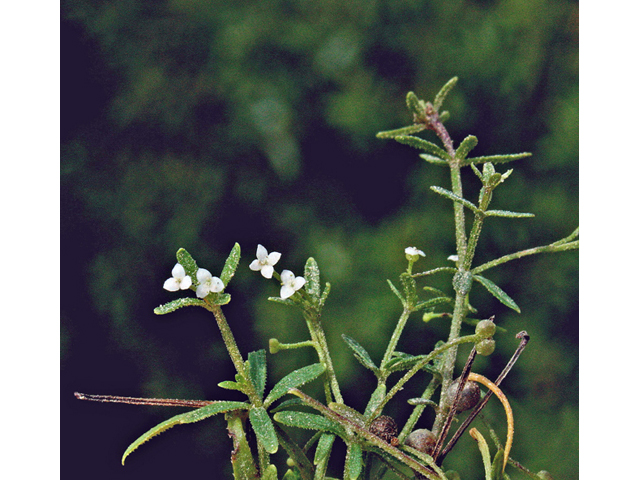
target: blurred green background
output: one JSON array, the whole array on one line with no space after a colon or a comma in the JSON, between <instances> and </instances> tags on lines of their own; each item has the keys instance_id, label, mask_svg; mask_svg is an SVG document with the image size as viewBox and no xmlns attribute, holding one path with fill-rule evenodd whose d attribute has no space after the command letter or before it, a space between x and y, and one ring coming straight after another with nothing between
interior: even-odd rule
<instances>
[{"instance_id":1,"label":"blurred green background","mask_svg":"<svg viewBox=\"0 0 640 480\"><path fill-rule=\"evenodd\" d=\"M429 100L452 75L461 79L444 106L453 114L447 125L456 144L470 133L480 138L472 156L530 151L534 157L511 164L517 170L494 196L494 207L536 213L536 219L488 221L477 254L478 263L567 236L578 224L578 2L561 0L461 1L269 0L232 2L196 0L149 1L62 1L62 174L61 473L63 478L232 478L228 463L231 447L222 418L174 428L137 450L122 468L118 462L127 445L145 430L182 410L77 402L71 392L198 399L239 399L216 384L234 375L214 320L203 309L184 309L166 317L154 316L153 308L178 296L162 290L181 246L216 275L235 241L244 249L239 270L228 290L233 298L225 311L244 353L266 347L270 336L287 343L308 339L299 312L267 301L279 288L248 269L258 243L284 254L278 266L301 274L307 256L314 256L332 289L323 319L346 402L362 411L376 380L355 361L339 335L355 337L379 361L402 308L385 283L405 269L404 248L413 245L428 253L414 271L442 266L455 250L450 202L429 191L430 185L448 186L448 172L420 160L417 150L375 137L376 132L411 123L403 100L409 89ZM516 434L512 455L532 470L548 469L556 479L578 479L578 315L577 252L522 258L486 273L521 305L519 316L476 287L471 300L485 318L492 314L510 333L497 336L497 353L477 361L476 370L494 379L518 344L513 335L525 328L532 336L529 347L504 385L515 412ZM417 314L410 319L400 350L423 354L448 333L444 319L425 324ZM480 455L468 439L446 459L466 479L482 479ZM315 358L308 350L269 355L269 384ZM423 391L426 375L401 393L387 412L403 423L411 411L405 400ZM488 412L504 439L503 414L496 404ZM466 196L475 199L479 182L465 171ZM437 277L431 285L450 290L447 278ZM342 476L338 446L333 475ZM282 476L285 454L276 457ZM426 414L419 426L431 426Z\"/></svg>"}]
</instances>

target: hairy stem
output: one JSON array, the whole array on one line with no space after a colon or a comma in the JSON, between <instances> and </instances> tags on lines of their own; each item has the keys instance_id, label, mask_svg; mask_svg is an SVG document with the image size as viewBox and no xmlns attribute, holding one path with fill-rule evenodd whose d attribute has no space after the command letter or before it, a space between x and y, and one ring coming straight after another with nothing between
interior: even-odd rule
<instances>
[{"instance_id":1,"label":"hairy stem","mask_svg":"<svg viewBox=\"0 0 640 480\"><path fill-rule=\"evenodd\" d=\"M412 310L406 307L405 307L399 319L394 331L392 335L385 353L382 360L381 364L381 368L384 369L384 367L391 359L399 341L401 335L409 317L412 312Z\"/></svg>"}]
</instances>

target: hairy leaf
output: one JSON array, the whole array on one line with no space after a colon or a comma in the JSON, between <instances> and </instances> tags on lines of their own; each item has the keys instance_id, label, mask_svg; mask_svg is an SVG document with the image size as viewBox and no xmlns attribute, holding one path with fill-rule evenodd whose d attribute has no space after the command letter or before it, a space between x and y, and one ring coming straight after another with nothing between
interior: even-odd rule
<instances>
[{"instance_id":1,"label":"hairy leaf","mask_svg":"<svg viewBox=\"0 0 640 480\"><path fill-rule=\"evenodd\" d=\"M234 275L240 260L241 252L240 245L236 242L226 261L220 276L221 280L226 287L229 282Z\"/></svg>"},{"instance_id":2,"label":"hairy leaf","mask_svg":"<svg viewBox=\"0 0 640 480\"><path fill-rule=\"evenodd\" d=\"M504 217L511 218L530 218L536 216L532 213L526 213L516 212L501 210L488 210L484 212L486 216Z\"/></svg>"},{"instance_id":3,"label":"hairy leaf","mask_svg":"<svg viewBox=\"0 0 640 480\"><path fill-rule=\"evenodd\" d=\"M437 157L427 154L420 154L419 156L423 159L430 163L442 166L448 166L449 164L447 161Z\"/></svg>"},{"instance_id":4,"label":"hairy leaf","mask_svg":"<svg viewBox=\"0 0 640 480\"><path fill-rule=\"evenodd\" d=\"M315 299L319 299L321 294L320 279L320 274L318 265L314 258L310 257L305 264L304 277L306 281L305 284L305 289L310 296Z\"/></svg>"},{"instance_id":5,"label":"hairy leaf","mask_svg":"<svg viewBox=\"0 0 640 480\"><path fill-rule=\"evenodd\" d=\"M453 201L461 204L465 206L471 210L475 213L483 214L483 212L476 206L471 202L465 199L460 197L452 192L441 187L435 186L430 186L431 190Z\"/></svg>"},{"instance_id":6,"label":"hairy leaf","mask_svg":"<svg viewBox=\"0 0 640 480\"><path fill-rule=\"evenodd\" d=\"M267 375L266 354L265 349L248 353L249 374L253 385L260 398L263 398L266 382Z\"/></svg>"},{"instance_id":7,"label":"hairy leaf","mask_svg":"<svg viewBox=\"0 0 640 480\"><path fill-rule=\"evenodd\" d=\"M412 125L393 130L383 131L377 133L376 137L382 139L393 138L399 136L409 135L415 133L417 133L426 129L426 125L418 124L416 125Z\"/></svg>"},{"instance_id":8,"label":"hairy leaf","mask_svg":"<svg viewBox=\"0 0 640 480\"><path fill-rule=\"evenodd\" d=\"M196 281L196 275L198 267L195 261L192 257L184 248L180 248L177 252L176 257L178 262L182 265L185 270L186 274L189 275L194 282Z\"/></svg>"},{"instance_id":9,"label":"hairy leaf","mask_svg":"<svg viewBox=\"0 0 640 480\"><path fill-rule=\"evenodd\" d=\"M364 367L369 369L375 372L379 371L377 367L366 350L360 344L350 337L343 334L342 338L353 351L356 358Z\"/></svg>"},{"instance_id":10,"label":"hairy leaf","mask_svg":"<svg viewBox=\"0 0 640 480\"><path fill-rule=\"evenodd\" d=\"M313 464L318 465L328 459L336 436L332 434L324 433L320 436L316 449Z\"/></svg>"},{"instance_id":11,"label":"hairy leaf","mask_svg":"<svg viewBox=\"0 0 640 480\"><path fill-rule=\"evenodd\" d=\"M350 443L347 453L347 457L345 461L345 472L347 477L351 480L357 480L361 472L363 466L362 451L361 446L357 443Z\"/></svg>"},{"instance_id":12,"label":"hairy leaf","mask_svg":"<svg viewBox=\"0 0 640 480\"><path fill-rule=\"evenodd\" d=\"M363 414L360 413L356 410L342 403L331 402L328 406L330 409L346 418L354 423L358 425L362 428L366 428L366 419Z\"/></svg>"},{"instance_id":13,"label":"hairy leaf","mask_svg":"<svg viewBox=\"0 0 640 480\"><path fill-rule=\"evenodd\" d=\"M467 158L460 163L464 166L472 164L480 164L488 162L497 163L505 163L521 159L526 158L532 155L531 153L527 152L522 152L524 153L514 154L498 155Z\"/></svg>"},{"instance_id":14,"label":"hairy leaf","mask_svg":"<svg viewBox=\"0 0 640 480\"><path fill-rule=\"evenodd\" d=\"M268 453L273 454L277 452L279 446L274 426L269 416L264 407L255 407L250 410L249 414L249 418L254 431L259 442Z\"/></svg>"},{"instance_id":15,"label":"hairy leaf","mask_svg":"<svg viewBox=\"0 0 640 480\"><path fill-rule=\"evenodd\" d=\"M158 315L162 315L170 313L180 308L188 306L205 306L205 302L197 298L187 297L185 298L177 299L167 303L159 306L154 309L154 313Z\"/></svg>"},{"instance_id":16,"label":"hairy leaf","mask_svg":"<svg viewBox=\"0 0 640 480\"><path fill-rule=\"evenodd\" d=\"M503 304L519 313L521 313L520 309L513 299L506 294L503 290L494 283L486 278L479 275L473 275L473 279L481 284L495 297Z\"/></svg>"},{"instance_id":17,"label":"hairy leaf","mask_svg":"<svg viewBox=\"0 0 640 480\"><path fill-rule=\"evenodd\" d=\"M446 151L441 148L433 143L418 137L412 136L397 136L393 138L398 142L415 148L423 150L427 152L443 159L444 160L449 160L450 158Z\"/></svg>"},{"instance_id":18,"label":"hairy leaf","mask_svg":"<svg viewBox=\"0 0 640 480\"><path fill-rule=\"evenodd\" d=\"M464 160L470 152L478 143L478 138L472 135L469 135L462 141L455 153L455 158L459 160Z\"/></svg>"},{"instance_id":19,"label":"hairy leaf","mask_svg":"<svg viewBox=\"0 0 640 480\"><path fill-rule=\"evenodd\" d=\"M296 388L315 379L325 371L324 365L317 363L302 368L290 373L280 380L273 388L265 400L265 407L267 407L275 401L283 396L292 388Z\"/></svg>"},{"instance_id":20,"label":"hairy leaf","mask_svg":"<svg viewBox=\"0 0 640 480\"><path fill-rule=\"evenodd\" d=\"M240 410L249 408L248 403L233 401L218 401L192 411L175 416L159 424L146 432L133 442L126 450L122 458L122 464L124 464L126 457L142 444L157 435L176 425L198 422L216 414L223 413L235 410Z\"/></svg>"},{"instance_id":21,"label":"hairy leaf","mask_svg":"<svg viewBox=\"0 0 640 480\"><path fill-rule=\"evenodd\" d=\"M278 422L291 427L314 430L332 433L344 437L345 433L342 427L337 423L323 416L306 412L290 411L282 411L276 413L273 418Z\"/></svg>"},{"instance_id":22,"label":"hairy leaf","mask_svg":"<svg viewBox=\"0 0 640 480\"><path fill-rule=\"evenodd\" d=\"M434 100L433 106L437 112L441 107L448 94L453 88L457 83L459 77L453 77L445 84L437 94Z\"/></svg>"}]
</instances>

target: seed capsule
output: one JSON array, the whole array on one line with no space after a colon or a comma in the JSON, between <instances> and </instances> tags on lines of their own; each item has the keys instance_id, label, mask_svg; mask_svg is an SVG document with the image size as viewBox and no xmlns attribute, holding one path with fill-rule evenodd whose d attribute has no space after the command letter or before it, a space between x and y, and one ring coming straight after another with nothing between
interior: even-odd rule
<instances>
[{"instance_id":1,"label":"seed capsule","mask_svg":"<svg viewBox=\"0 0 640 480\"><path fill-rule=\"evenodd\" d=\"M409 446L426 454L431 455L434 446L436 442L436 437L430 430L426 429L417 429L410 433L405 441L405 445Z\"/></svg>"},{"instance_id":2,"label":"seed capsule","mask_svg":"<svg viewBox=\"0 0 640 480\"><path fill-rule=\"evenodd\" d=\"M373 420L369 427L369 431L393 446L398 446L398 439L396 438L397 432L397 425L394 419L390 416L382 415Z\"/></svg>"},{"instance_id":3,"label":"seed capsule","mask_svg":"<svg viewBox=\"0 0 640 480\"><path fill-rule=\"evenodd\" d=\"M456 408L456 413L468 410L476 406L480 399L480 389L477 383L472 381L467 380L461 394L459 402ZM460 381L459 377L450 385L447 391L447 395L448 403L451 404L455 399Z\"/></svg>"}]
</instances>

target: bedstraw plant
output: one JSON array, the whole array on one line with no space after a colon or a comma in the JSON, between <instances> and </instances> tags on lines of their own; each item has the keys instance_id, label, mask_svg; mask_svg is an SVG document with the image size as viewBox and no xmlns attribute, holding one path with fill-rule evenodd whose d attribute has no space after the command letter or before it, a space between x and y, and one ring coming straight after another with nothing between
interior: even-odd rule
<instances>
[{"instance_id":1,"label":"bedstraw plant","mask_svg":"<svg viewBox=\"0 0 640 480\"><path fill-rule=\"evenodd\" d=\"M222 309L232 298L226 290L240 262L240 246L236 243L218 276L201 267L184 248L177 251L177 262L163 288L172 292L191 290L196 295L175 299L153 310L160 316L188 306L200 306L213 314L236 372L235 378L219 383L220 388L241 391L246 401L211 401L133 398L75 393L79 399L137 404L193 407L191 411L170 418L143 434L125 450L122 461L147 440L178 424L198 422L216 414L224 414L232 444L231 461L235 480L325 479L336 438L346 444L343 479L420 478L440 480L461 478L457 472L446 470L446 457L493 394L504 406L508 436L500 440L490 424L505 421L501 418L485 419L467 432L477 441L479 452L468 451L469 462L475 462L486 480L508 479L515 472L530 478L552 478L546 470L534 474L509 455L517 431L508 398L499 387L530 339L525 331L517 333L515 341L504 337L499 341L518 343L513 356L494 382L472 370L475 355L489 355L494 351L496 330L505 331L488 312L478 312L469 300L473 286L481 286L512 310L521 310L510 296L485 275L490 269L528 255L578 249L578 229L556 242L506 255L476 266L474 258L484 223L498 216L520 222L534 214L490 209L494 192L508 179L513 170L499 171L497 166L528 157L529 153L473 157L468 156L479 141L470 134L456 147L444 124L450 114L441 107L458 78L452 78L429 103L409 92L405 100L413 117L411 125L377 134L379 139L391 139L422 151L420 157L430 164L450 169L451 187L431 186L431 190L452 203L457 253L449 258L451 264L423 272L415 267L426 253L414 246L403 248L408 266L396 282L387 281L392 293L398 298L402 310L380 363L376 363L364 347L351 337L342 336L360 364L378 379L363 413L345 404L322 324L323 308L330 294L330 283L322 283L318 262L309 257L300 277L290 270L275 271L281 264L281 254L259 245L249 268L280 284L280 296L268 300L299 310L310 335L308 340L287 345L272 337L267 348L272 356L290 349L313 348L318 361L290 373L267 389L267 351L263 349L242 356ZM427 347L432 351L407 353L396 350L411 314L421 312L425 321L437 317L450 318L449 337ZM384 408L419 371L426 371L431 376L420 397L409 400L414 409L400 429ZM464 195L460 170L469 167L482 185L475 201ZM451 293L420 283L435 275L451 276ZM454 369L461 344L474 344L463 370L456 377ZM415 429L425 408L435 408L435 419L430 429ZM313 381L323 382L323 398L317 399L304 392L304 385ZM288 432L290 428L310 430L309 438L304 445L295 444ZM288 457L286 471L279 471L271 457L284 449ZM423 131L433 131L442 146L416 135ZM462 323L475 325L475 334L461 335ZM456 423L456 431L450 435L455 416L467 416ZM400 379L390 380L392 374L400 372ZM482 395L478 384L484 385L488 391ZM473 217L467 232L467 216Z\"/></svg>"}]
</instances>

